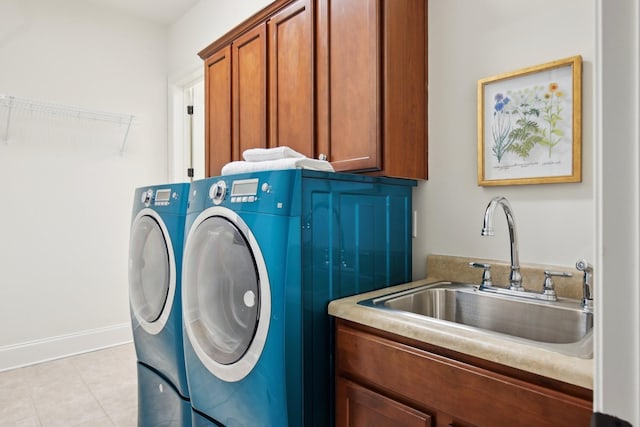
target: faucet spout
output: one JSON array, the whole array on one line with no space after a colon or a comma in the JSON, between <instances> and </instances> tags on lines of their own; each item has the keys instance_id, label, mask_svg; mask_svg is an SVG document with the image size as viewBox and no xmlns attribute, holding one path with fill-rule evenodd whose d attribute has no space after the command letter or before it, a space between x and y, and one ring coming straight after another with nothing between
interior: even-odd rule
<instances>
[{"instance_id":1,"label":"faucet spout","mask_svg":"<svg viewBox=\"0 0 640 427\"><path fill-rule=\"evenodd\" d=\"M485 211L484 216L483 227L481 233L482 236L494 236L493 225L493 216L497 206L501 205L506 216L508 225L510 242L511 270L509 279L510 285L508 289L520 291L524 291L522 284L522 279L520 271L517 233L516 232L515 220L511 206L508 200L505 197L500 196L492 198Z\"/></svg>"}]
</instances>

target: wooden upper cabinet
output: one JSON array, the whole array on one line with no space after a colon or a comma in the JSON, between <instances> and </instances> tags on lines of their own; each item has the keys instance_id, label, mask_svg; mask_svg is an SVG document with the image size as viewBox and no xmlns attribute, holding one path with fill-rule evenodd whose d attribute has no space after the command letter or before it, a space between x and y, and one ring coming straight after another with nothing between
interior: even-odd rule
<instances>
[{"instance_id":1,"label":"wooden upper cabinet","mask_svg":"<svg viewBox=\"0 0 640 427\"><path fill-rule=\"evenodd\" d=\"M213 176L220 175L221 168L232 159L231 104L231 47L227 46L206 59L205 64L205 152L206 176Z\"/></svg>"},{"instance_id":2,"label":"wooden upper cabinet","mask_svg":"<svg viewBox=\"0 0 640 427\"><path fill-rule=\"evenodd\" d=\"M380 62L380 17L379 0L319 0L318 47L318 89L319 131L318 148L320 153L326 154L336 170L343 171L382 170L381 142Z\"/></svg>"},{"instance_id":3,"label":"wooden upper cabinet","mask_svg":"<svg viewBox=\"0 0 640 427\"><path fill-rule=\"evenodd\" d=\"M312 2L308 0L300 0L273 16L268 22L269 44L269 106L270 147L287 146L311 158L314 158L314 88L313 55L314 51Z\"/></svg>"},{"instance_id":4,"label":"wooden upper cabinet","mask_svg":"<svg viewBox=\"0 0 640 427\"><path fill-rule=\"evenodd\" d=\"M383 122L383 139L384 175L426 179L428 170L427 157L427 0L385 0L383 10L384 21L383 28L383 97L384 101Z\"/></svg>"},{"instance_id":5,"label":"wooden upper cabinet","mask_svg":"<svg viewBox=\"0 0 640 427\"><path fill-rule=\"evenodd\" d=\"M266 24L262 24L247 32L232 43L232 97L233 113L232 117L233 127L233 141L232 160L242 160L242 154L246 149L255 148L267 148L267 59Z\"/></svg>"},{"instance_id":6,"label":"wooden upper cabinet","mask_svg":"<svg viewBox=\"0 0 640 427\"><path fill-rule=\"evenodd\" d=\"M227 162L240 159L247 148L287 146L311 158L327 158L336 170L417 179L427 179L427 0L276 0L198 53L205 61L207 176L216 176Z\"/></svg>"},{"instance_id":7,"label":"wooden upper cabinet","mask_svg":"<svg viewBox=\"0 0 640 427\"><path fill-rule=\"evenodd\" d=\"M423 179L427 178L427 50L427 2L423 0L318 0L317 43L318 120L317 141L318 152L326 152L335 169L341 171L358 171L381 175Z\"/></svg>"}]
</instances>

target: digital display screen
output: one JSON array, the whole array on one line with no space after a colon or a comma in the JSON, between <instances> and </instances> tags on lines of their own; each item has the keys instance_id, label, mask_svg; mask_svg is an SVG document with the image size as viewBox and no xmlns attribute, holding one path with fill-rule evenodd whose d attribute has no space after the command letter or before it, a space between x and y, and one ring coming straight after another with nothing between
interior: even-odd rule
<instances>
[{"instance_id":1,"label":"digital display screen","mask_svg":"<svg viewBox=\"0 0 640 427\"><path fill-rule=\"evenodd\" d=\"M249 196L257 194L258 184L258 180L256 177L255 179L251 179L234 181L232 185L231 196Z\"/></svg>"},{"instance_id":2,"label":"digital display screen","mask_svg":"<svg viewBox=\"0 0 640 427\"><path fill-rule=\"evenodd\" d=\"M157 202L167 202L170 200L171 190L169 189L160 189L162 190L157 190L155 200Z\"/></svg>"}]
</instances>

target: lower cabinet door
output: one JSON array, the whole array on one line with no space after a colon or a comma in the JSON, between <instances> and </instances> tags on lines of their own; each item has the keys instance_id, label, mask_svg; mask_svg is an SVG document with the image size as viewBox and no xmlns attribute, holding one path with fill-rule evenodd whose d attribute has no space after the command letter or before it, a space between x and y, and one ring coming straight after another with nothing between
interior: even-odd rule
<instances>
[{"instance_id":1,"label":"lower cabinet door","mask_svg":"<svg viewBox=\"0 0 640 427\"><path fill-rule=\"evenodd\" d=\"M346 379L338 377L336 385L336 427L433 427L431 416L358 385Z\"/></svg>"},{"instance_id":2,"label":"lower cabinet door","mask_svg":"<svg viewBox=\"0 0 640 427\"><path fill-rule=\"evenodd\" d=\"M513 369L508 370L498 365L460 354L455 357L436 353L443 349L433 346L428 350L416 347L405 338L339 319L336 323L336 412L339 426L382 426L485 427L588 427L592 413L592 402L590 390ZM385 421L375 421L377 416Z\"/></svg>"}]
</instances>

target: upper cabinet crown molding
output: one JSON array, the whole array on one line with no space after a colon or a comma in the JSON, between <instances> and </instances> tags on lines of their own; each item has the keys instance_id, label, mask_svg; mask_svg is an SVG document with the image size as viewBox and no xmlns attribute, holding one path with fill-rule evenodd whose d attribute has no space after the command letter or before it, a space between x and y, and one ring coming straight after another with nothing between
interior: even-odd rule
<instances>
[{"instance_id":1,"label":"upper cabinet crown molding","mask_svg":"<svg viewBox=\"0 0 640 427\"><path fill-rule=\"evenodd\" d=\"M245 33L254 27L264 22L273 15L291 3L295 2L297 0L276 0L263 9L257 12L203 49L198 54L199 57L204 60Z\"/></svg>"}]
</instances>

